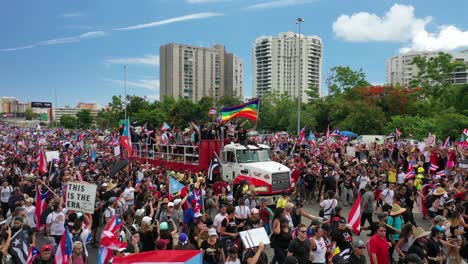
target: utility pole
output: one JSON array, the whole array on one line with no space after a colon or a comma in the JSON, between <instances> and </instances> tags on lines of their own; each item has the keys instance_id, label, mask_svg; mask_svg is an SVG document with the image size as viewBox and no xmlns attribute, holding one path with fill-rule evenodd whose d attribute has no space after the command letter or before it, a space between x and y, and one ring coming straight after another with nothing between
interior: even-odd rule
<instances>
[{"instance_id":1,"label":"utility pole","mask_svg":"<svg viewBox=\"0 0 468 264\"><path fill-rule=\"evenodd\" d=\"M298 66L299 64L298 71L299 71L298 76L298 102L297 127L297 133L298 137L300 135L301 127L301 123L300 119L301 113L301 101L302 89L301 66L302 68L301 59L301 25L304 21L305 20L301 17L300 17L296 19L296 24L298 24L298 43L299 47L298 52L299 52L298 59Z\"/></svg>"}]
</instances>

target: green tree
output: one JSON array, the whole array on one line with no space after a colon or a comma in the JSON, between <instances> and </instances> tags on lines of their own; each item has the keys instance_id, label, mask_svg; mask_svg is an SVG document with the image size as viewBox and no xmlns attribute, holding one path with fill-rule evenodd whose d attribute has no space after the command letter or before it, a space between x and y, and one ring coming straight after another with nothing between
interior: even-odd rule
<instances>
[{"instance_id":1,"label":"green tree","mask_svg":"<svg viewBox=\"0 0 468 264\"><path fill-rule=\"evenodd\" d=\"M38 114L33 112L32 109L29 108L25 110L25 116L26 120L33 120L37 119L38 115Z\"/></svg>"},{"instance_id":2,"label":"green tree","mask_svg":"<svg viewBox=\"0 0 468 264\"><path fill-rule=\"evenodd\" d=\"M60 118L60 122L61 126L62 126L67 129L73 129L77 128L78 124L78 120L76 116L69 115L65 115Z\"/></svg>"},{"instance_id":3,"label":"green tree","mask_svg":"<svg viewBox=\"0 0 468 264\"><path fill-rule=\"evenodd\" d=\"M224 96L220 98L219 97L218 103L217 101L218 106L222 107L225 106L233 106L235 105L242 104L242 102L239 98L231 96Z\"/></svg>"},{"instance_id":4,"label":"green tree","mask_svg":"<svg viewBox=\"0 0 468 264\"><path fill-rule=\"evenodd\" d=\"M91 126L93 123L93 118L91 115L91 111L87 109L82 109L76 114L78 121L78 127L80 128L87 129L91 128Z\"/></svg>"},{"instance_id":5,"label":"green tree","mask_svg":"<svg viewBox=\"0 0 468 264\"><path fill-rule=\"evenodd\" d=\"M365 74L361 68L359 71L354 71L348 66L336 66L331 69L331 74L327 81L327 85L329 90L332 95L350 91L352 88L369 86L370 85L366 78Z\"/></svg>"},{"instance_id":6,"label":"green tree","mask_svg":"<svg viewBox=\"0 0 468 264\"><path fill-rule=\"evenodd\" d=\"M429 117L425 117L417 115L413 116L409 115L396 115L392 116L390 122L385 124L385 133L388 134L394 132L396 128L400 130L403 134L402 137L408 137L408 134L412 134L414 138L420 140L427 136L428 132L434 132L436 125L436 119Z\"/></svg>"},{"instance_id":7,"label":"green tree","mask_svg":"<svg viewBox=\"0 0 468 264\"><path fill-rule=\"evenodd\" d=\"M316 85L311 83L307 88L306 93L308 97L310 103L314 101L319 98L319 87Z\"/></svg>"},{"instance_id":8,"label":"green tree","mask_svg":"<svg viewBox=\"0 0 468 264\"><path fill-rule=\"evenodd\" d=\"M386 120L385 115L381 109L377 107L370 106L362 102L353 102L352 107L353 110L336 126L342 130L349 130L359 134L383 134L384 125Z\"/></svg>"}]
</instances>

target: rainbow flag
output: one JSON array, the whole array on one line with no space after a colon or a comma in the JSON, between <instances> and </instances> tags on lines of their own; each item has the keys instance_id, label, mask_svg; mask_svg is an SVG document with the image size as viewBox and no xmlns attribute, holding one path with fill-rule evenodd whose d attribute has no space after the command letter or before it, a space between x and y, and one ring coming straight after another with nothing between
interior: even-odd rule
<instances>
[{"instance_id":1,"label":"rainbow flag","mask_svg":"<svg viewBox=\"0 0 468 264\"><path fill-rule=\"evenodd\" d=\"M259 99L256 99L240 105L238 105L229 107L225 107L221 109L221 116L222 122L225 122L233 118L238 117L242 117L246 118L255 122L257 121L259 106Z\"/></svg>"}]
</instances>

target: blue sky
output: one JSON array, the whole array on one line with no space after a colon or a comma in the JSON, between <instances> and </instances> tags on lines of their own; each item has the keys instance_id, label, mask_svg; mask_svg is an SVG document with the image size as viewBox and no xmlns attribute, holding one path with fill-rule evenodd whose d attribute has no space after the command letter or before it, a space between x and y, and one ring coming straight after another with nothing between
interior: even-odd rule
<instances>
[{"instance_id":1,"label":"blue sky","mask_svg":"<svg viewBox=\"0 0 468 264\"><path fill-rule=\"evenodd\" d=\"M467 0L453 0L448 4L443 1L429 0L409 1L369 0L149 0L124 1L112 0L93 1L89 0L71 1L17 1L0 1L0 31L2 38L0 42L0 96L13 96L23 101L49 101L55 103L55 91L59 106L69 105L73 106L78 102L95 102L102 106L108 103L113 95L123 95L123 65L127 65L127 93L148 97L151 101L159 97L159 46L171 42L205 46L210 46L216 43L224 44L229 52L233 52L245 62L245 96L250 97L252 88L251 49L255 38L264 35L274 35L287 31L297 31L296 17L304 17L302 32L307 35L319 35L324 42L323 65L323 79L327 78L330 67L345 65L357 69L362 68L367 75L367 79L375 84L385 84L385 61L391 56L411 50L459 50L468 48L468 22L466 18Z\"/></svg>"}]
</instances>

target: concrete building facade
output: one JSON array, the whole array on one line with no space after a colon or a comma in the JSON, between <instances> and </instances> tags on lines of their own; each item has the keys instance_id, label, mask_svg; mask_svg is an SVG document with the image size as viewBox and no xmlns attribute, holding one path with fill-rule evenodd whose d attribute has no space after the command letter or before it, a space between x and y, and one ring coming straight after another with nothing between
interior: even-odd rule
<instances>
[{"instance_id":1,"label":"concrete building facade","mask_svg":"<svg viewBox=\"0 0 468 264\"><path fill-rule=\"evenodd\" d=\"M273 90L288 94L296 98L300 95L303 103L309 101L306 91L310 85L317 85L321 97L323 41L317 36L307 36L301 35L291 32L280 33L277 37L269 36L263 36L256 39L253 48L253 82L252 87L253 97L261 97L268 92Z\"/></svg>"},{"instance_id":2,"label":"concrete building facade","mask_svg":"<svg viewBox=\"0 0 468 264\"><path fill-rule=\"evenodd\" d=\"M236 96L243 100L244 80L244 66L241 60L233 54L227 53L223 45L215 45L211 48L199 47L181 44L170 43L160 47L160 98L167 96L172 97L176 99L181 98L190 99L195 102L199 101L204 96L216 98L217 99L225 95L229 95Z\"/></svg>"},{"instance_id":3,"label":"concrete building facade","mask_svg":"<svg viewBox=\"0 0 468 264\"><path fill-rule=\"evenodd\" d=\"M418 71L417 66L411 64L413 60L416 56L421 56L427 59L437 56L440 52L410 52L401 55L395 56L387 60L386 69L386 80L388 84L396 85L397 84L403 85L407 85L410 81L417 77ZM468 83L468 70L464 70L460 71L456 71L452 74L451 79L454 84L461 84ZM468 50L462 52L448 52L453 56L453 60L461 61L468 65Z\"/></svg>"}]
</instances>

